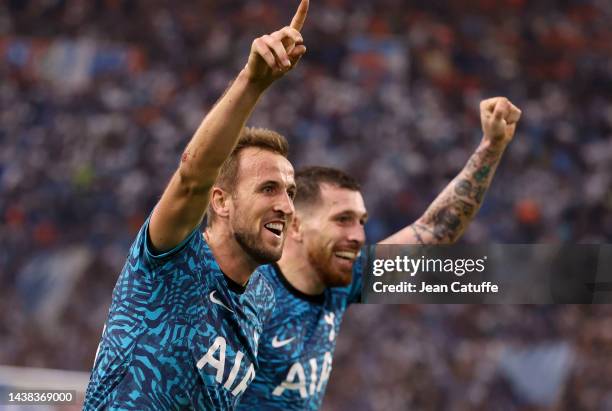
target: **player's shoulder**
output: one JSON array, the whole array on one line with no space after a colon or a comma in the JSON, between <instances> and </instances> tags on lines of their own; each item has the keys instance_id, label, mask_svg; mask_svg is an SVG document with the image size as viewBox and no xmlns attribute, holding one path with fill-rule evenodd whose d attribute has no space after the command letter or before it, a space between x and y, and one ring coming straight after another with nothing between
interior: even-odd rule
<instances>
[{"instance_id":1,"label":"player's shoulder","mask_svg":"<svg viewBox=\"0 0 612 411\"><path fill-rule=\"evenodd\" d=\"M258 286L267 292L276 295L279 291L278 287L280 284L279 280L276 266L273 264L268 264L258 267L252 276L251 282L258 284Z\"/></svg>"},{"instance_id":2,"label":"player's shoulder","mask_svg":"<svg viewBox=\"0 0 612 411\"><path fill-rule=\"evenodd\" d=\"M127 267L132 271L136 271L140 270L146 272L151 280L163 278L170 274L175 277L177 273L193 273L197 271L204 265L209 265L212 256L202 235L201 226L194 227L193 231L179 244L171 250L159 252L152 246L149 234L149 229L150 215L142 225L137 235L130 248Z\"/></svg>"},{"instance_id":3,"label":"player's shoulder","mask_svg":"<svg viewBox=\"0 0 612 411\"><path fill-rule=\"evenodd\" d=\"M268 316L274 308L276 303L276 295L274 287L271 283L271 278L266 274L267 268L260 269L267 266L262 266L253 272L250 279L247 288L248 292L252 293L258 304L258 305L264 309L266 316Z\"/></svg>"},{"instance_id":4,"label":"player's shoulder","mask_svg":"<svg viewBox=\"0 0 612 411\"><path fill-rule=\"evenodd\" d=\"M254 271L249 281L249 289L252 289L256 294L269 295L274 295L274 288L271 282L274 279L267 275L267 269L262 270L258 269Z\"/></svg>"},{"instance_id":5,"label":"player's shoulder","mask_svg":"<svg viewBox=\"0 0 612 411\"><path fill-rule=\"evenodd\" d=\"M277 279L276 269L273 264L265 264L267 265L262 265L257 268L254 274L262 278L266 281L268 285L273 286Z\"/></svg>"}]
</instances>

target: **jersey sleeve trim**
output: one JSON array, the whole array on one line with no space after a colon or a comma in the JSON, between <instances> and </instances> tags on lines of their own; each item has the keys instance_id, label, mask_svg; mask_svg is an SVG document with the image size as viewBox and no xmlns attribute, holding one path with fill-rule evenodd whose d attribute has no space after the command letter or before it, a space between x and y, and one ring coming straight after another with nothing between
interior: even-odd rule
<instances>
[{"instance_id":1,"label":"jersey sleeve trim","mask_svg":"<svg viewBox=\"0 0 612 411\"><path fill-rule=\"evenodd\" d=\"M181 251L200 231L200 225L194 228L194 230L179 244L172 249L168 251L161 253L155 253L152 248L150 240L149 231L150 215L144 225L144 248L146 256L151 262L162 262L170 258Z\"/></svg>"}]
</instances>

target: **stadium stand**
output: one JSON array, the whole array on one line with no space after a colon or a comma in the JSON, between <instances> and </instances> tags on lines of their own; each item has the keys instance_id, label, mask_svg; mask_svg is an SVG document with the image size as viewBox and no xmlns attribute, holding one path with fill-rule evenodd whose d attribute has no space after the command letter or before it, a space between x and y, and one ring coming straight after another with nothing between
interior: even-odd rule
<instances>
[{"instance_id":1,"label":"stadium stand","mask_svg":"<svg viewBox=\"0 0 612 411\"><path fill-rule=\"evenodd\" d=\"M362 183L371 218L366 230L372 243L417 217L462 165L480 137L477 101L492 95L506 95L524 111L517 137L503 160L485 204L464 238L464 242L610 242L612 238L612 55L612 2L596 0L542 0L406 1L324 0L314 3L304 35L310 47L299 68L269 92L249 123L276 129L290 138L292 160L296 166L315 164L337 166L354 174ZM131 241L165 186L188 137L240 67L251 38L283 23L293 10L294 2L248 1L9 0L0 4L0 315L0 365L90 371L115 282ZM471 410L502 409L531 410L612 410L612 309L607 306L558 306L362 306L353 308L344 322L324 409L331 410Z\"/></svg>"}]
</instances>

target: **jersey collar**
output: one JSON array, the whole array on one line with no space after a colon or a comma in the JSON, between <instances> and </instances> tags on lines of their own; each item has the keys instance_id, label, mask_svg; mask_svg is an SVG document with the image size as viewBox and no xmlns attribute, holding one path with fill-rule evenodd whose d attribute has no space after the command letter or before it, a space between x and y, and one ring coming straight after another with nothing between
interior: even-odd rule
<instances>
[{"instance_id":1,"label":"jersey collar","mask_svg":"<svg viewBox=\"0 0 612 411\"><path fill-rule=\"evenodd\" d=\"M277 263L273 263L272 266L279 280L289 292L298 298L315 304L323 304L325 300L325 292L321 293L322 294L311 295L303 293L292 285L290 283L286 278L281 269Z\"/></svg>"}]
</instances>

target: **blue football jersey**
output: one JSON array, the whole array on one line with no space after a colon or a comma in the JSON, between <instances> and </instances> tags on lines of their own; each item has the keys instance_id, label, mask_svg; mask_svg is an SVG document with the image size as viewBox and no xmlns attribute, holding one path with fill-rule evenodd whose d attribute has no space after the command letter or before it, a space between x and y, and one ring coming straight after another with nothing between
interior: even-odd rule
<instances>
[{"instance_id":1,"label":"blue football jersey","mask_svg":"<svg viewBox=\"0 0 612 411\"><path fill-rule=\"evenodd\" d=\"M222 273L200 229L196 229L184 242L171 251L155 256L148 247L148 219L132 246L126 263L115 287L109 314L95 361L84 404L84 410L172 410L185 409L208 410L232 410L247 387L252 381L258 368L257 351L263 323L271 313L274 305L273 289L259 272L254 272L246 288L234 283Z\"/></svg>"},{"instance_id":2,"label":"blue football jersey","mask_svg":"<svg viewBox=\"0 0 612 411\"><path fill-rule=\"evenodd\" d=\"M310 296L302 293L289 284L277 265L266 265L258 269L266 278L274 289L276 304L271 317L265 325L260 343L258 359L261 367L239 404L238 410L316 410L320 408L332 367L332 357L335 349L337 335L342 318L349 304L360 301L365 253L354 262L352 283L346 287L327 288L323 294L316 296Z\"/></svg>"}]
</instances>

